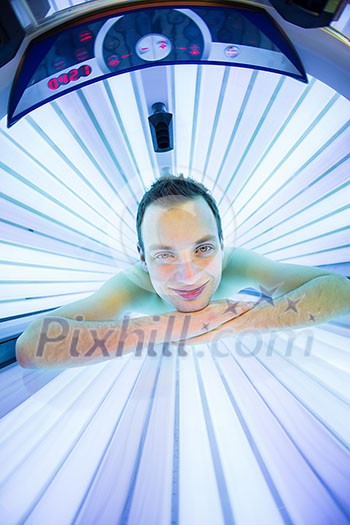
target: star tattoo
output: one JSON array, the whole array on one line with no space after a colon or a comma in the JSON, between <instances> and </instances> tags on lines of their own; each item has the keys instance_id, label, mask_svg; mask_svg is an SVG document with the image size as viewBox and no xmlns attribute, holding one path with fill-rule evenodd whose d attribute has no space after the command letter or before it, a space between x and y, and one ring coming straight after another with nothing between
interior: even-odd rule
<instances>
[{"instance_id":1,"label":"star tattoo","mask_svg":"<svg viewBox=\"0 0 350 525\"><path fill-rule=\"evenodd\" d=\"M284 312L287 312L288 310L292 310L297 313L298 313L298 310L296 306L300 301L301 300L300 298L296 300L293 301L292 299L288 298L287 299L288 305Z\"/></svg>"},{"instance_id":2,"label":"star tattoo","mask_svg":"<svg viewBox=\"0 0 350 525\"><path fill-rule=\"evenodd\" d=\"M309 313L309 320L313 322L316 322L316 318L313 314Z\"/></svg>"},{"instance_id":3,"label":"star tattoo","mask_svg":"<svg viewBox=\"0 0 350 525\"><path fill-rule=\"evenodd\" d=\"M266 302L273 305L274 307L274 301L272 297L274 293L278 290L279 286L269 289L262 287L264 286L259 285L261 295L257 303L257 305L262 304L260 303Z\"/></svg>"},{"instance_id":4,"label":"star tattoo","mask_svg":"<svg viewBox=\"0 0 350 525\"><path fill-rule=\"evenodd\" d=\"M238 313L237 310L237 305L238 307L240 303L236 301L226 300L228 306L224 312L224 314L228 312L232 312L236 315Z\"/></svg>"},{"instance_id":5,"label":"star tattoo","mask_svg":"<svg viewBox=\"0 0 350 525\"><path fill-rule=\"evenodd\" d=\"M209 331L209 324L211 323L206 323L202 322L202 327L204 330Z\"/></svg>"}]
</instances>

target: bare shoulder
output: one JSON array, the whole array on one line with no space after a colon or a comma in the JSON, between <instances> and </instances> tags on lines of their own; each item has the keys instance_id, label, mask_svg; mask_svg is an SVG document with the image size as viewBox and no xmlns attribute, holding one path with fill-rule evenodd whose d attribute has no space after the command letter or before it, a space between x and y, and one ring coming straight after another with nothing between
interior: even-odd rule
<instances>
[{"instance_id":1,"label":"bare shoulder","mask_svg":"<svg viewBox=\"0 0 350 525\"><path fill-rule=\"evenodd\" d=\"M245 287L252 287L259 290L262 286L267 291L278 294L286 293L300 286L309 281L318 277L332 274L321 268L314 267L275 261L263 255L254 252L239 248L226 248L224 256L224 263L223 276L226 280L239 279L243 283Z\"/></svg>"},{"instance_id":2,"label":"bare shoulder","mask_svg":"<svg viewBox=\"0 0 350 525\"><path fill-rule=\"evenodd\" d=\"M247 267L251 265L250 260L250 252L239 248L225 247L224 250L222 276L220 284L215 296L216 299L220 299L226 297L252 285L250 274Z\"/></svg>"},{"instance_id":3,"label":"bare shoulder","mask_svg":"<svg viewBox=\"0 0 350 525\"><path fill-rule=\"evenodd\" d=\"M224 265L230 264L234 263L238 261L244 260L250 256L252 252L250 252L247 250L241 248L229 246L224 248Z\"/></svg>"},{"instance_id":4,"label":"bare shoulder","mask_svg":"<svg viewBox=\"0 0 350 525\"><path fill-rule=\"evenodd\" d=\"M74 318L78 315L83 316L84 320L89 321L103 321L112 320L122 316L126 312L142 310L147 307L147 303L151 303L155 294L151 283L148 274L144 271L139 263L125 270L119 272L109 279L95 292L86 298L69 304L59 308L51 313L68 318Z\"/></svg>"},{"instance_id":5,"label":"bare shoulder","mask_svg":"<svg viewBox=\"0 0 350 525\"><path fill-rule=\"evenodd\" d=\"M224 251L223 266L223 277L239 277L240 279L244 279L249 278L250 269L254 263L256 254L247 250L241 248L231 247L225 247Z\"/></svg>"},{"instance_id":6,"label":"bare shoulder","mask_svg":"<svg viewBox=\"0 0 350 525\"><path fill-rule=\"evenodd\" d=\"M241 248L225 247L223 277L229 280L237 279L242 283L242 287L252 287L258 289L262 282L264 282L269 275L273 277L278 267L278 263L260 254Z\"/></svg>"}]
</instances>

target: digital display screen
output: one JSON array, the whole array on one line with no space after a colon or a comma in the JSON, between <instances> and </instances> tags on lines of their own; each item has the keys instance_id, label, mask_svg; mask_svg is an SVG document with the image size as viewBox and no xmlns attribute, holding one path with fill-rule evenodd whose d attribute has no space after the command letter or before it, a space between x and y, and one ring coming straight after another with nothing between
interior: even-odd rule
<instances>
[{"instance_id":1,"label":"digital display screen","mask_svg":"<svg viewBox=\"0 0 350 525\"><path fill-rule=\"evenodd\" d=\"M58 89L60 86L65 85L78 80L83 77L86 77L90 75L92 71L90 66L86 65L83 65L77 69L73 69L66 73L61 74L57 77L53 77L48 81L48 85L49 89L54 90Z\"/></svg>"}]
</instances>

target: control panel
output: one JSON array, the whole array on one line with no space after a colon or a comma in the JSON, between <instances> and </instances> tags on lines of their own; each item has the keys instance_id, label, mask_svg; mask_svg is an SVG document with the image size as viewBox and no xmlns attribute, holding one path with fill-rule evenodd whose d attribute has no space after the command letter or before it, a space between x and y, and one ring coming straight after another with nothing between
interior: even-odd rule
<instances>
[{"instance_id":1,"label":"control panel","mask_svg":"<svg viewBox=\"0 0 350 525\"><path fill-rule=\"evenodd\" d=\"M293 47L271 17L259 7L236 6L232 7L216 5L201 6L173 7L165 2L159 7L120 8L108 16L98 13L81 22L57 27L49 33L42 35L30 43L15 79L10 99L8 118L9 126L33 109L68 92L87 84L115 75L158 64L197 63L222 64L268 70L291 76L303 81L307 81L303 67Z\"/></svg>"}]
</instances>

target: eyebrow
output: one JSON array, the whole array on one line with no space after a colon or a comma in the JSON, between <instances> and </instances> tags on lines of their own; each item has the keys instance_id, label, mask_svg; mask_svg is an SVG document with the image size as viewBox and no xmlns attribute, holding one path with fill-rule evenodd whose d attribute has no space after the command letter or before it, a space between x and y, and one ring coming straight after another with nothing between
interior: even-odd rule
<instances>
[{"instance_id":1,"label":"eyebrow","mask_svg":"<svg viewBox=\"0 0 350 525\"><path fill-rule=\"evenodd\" d=\"M193 245L197 245L205 242L212 241L217 241L216 236L212 235L208 235L210 236L206 236L196 241ZM157 244L159 245L151 245L149 248L151 251L160 249L163 250L170 250L175 249L171 246L163 245Z\"/></svg>"}]
</instances>

